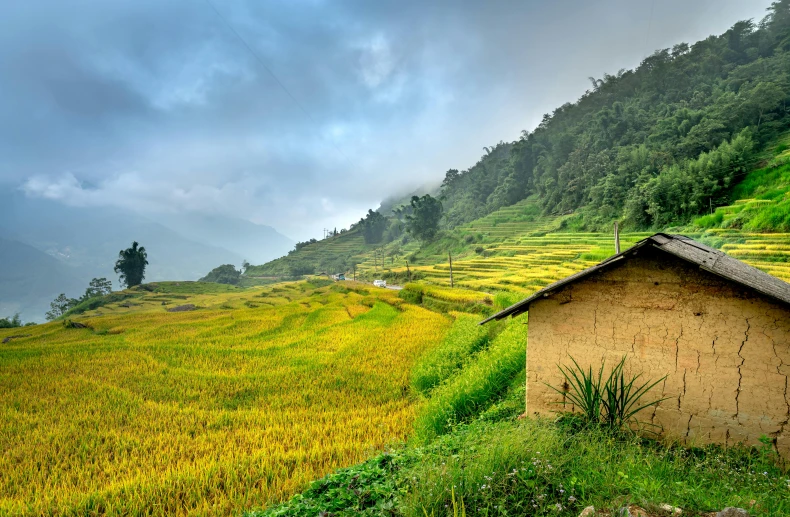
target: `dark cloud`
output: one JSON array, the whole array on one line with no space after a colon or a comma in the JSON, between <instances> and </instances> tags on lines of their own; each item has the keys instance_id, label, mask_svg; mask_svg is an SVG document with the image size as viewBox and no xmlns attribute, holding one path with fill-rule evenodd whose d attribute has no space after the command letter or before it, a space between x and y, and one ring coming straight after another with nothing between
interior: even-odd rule
<instances>
[{"instance_id":1,"label":"dark cloud","mask_svg":"<svg viewBox=\"0 0 790 517\"><path fill-rule=\"evenodd\" d=\"M739 19L763 16L764 7L750 0L627 1L389 2L309 0L290 2L215 1L216 7L265 64L264 68L203 0L125 2L101 0L65 1L6 2L0 9L0 184L70 204L118 206L145 212L201 211L222 213L273 225L301 239L319 233L322 226L345 226L389 193L441 178L447 168L466 168L475 162L485 144L517 138L520 130L534 127L544 113L579 96L588 86L587 77L634 66L654 49L719 33Z\"/></svg>"}]
</instances>

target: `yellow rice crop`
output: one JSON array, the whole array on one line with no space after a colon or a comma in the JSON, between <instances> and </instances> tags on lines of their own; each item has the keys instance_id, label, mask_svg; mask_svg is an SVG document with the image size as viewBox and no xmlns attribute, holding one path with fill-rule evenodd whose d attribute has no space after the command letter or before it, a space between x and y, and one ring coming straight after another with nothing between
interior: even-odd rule
<instances>
[{"instance_id":1,"label":"yellow rice crop","mask_svg":"<svg viewBox=\"0 0 790 517\"><path fill-rule=\"evenodd\" d=\"M338 467L358 462L386 445L403 439L411 427L414 414L413 400L407 395L408 375L414 358L438 339L448 327L447 318L408 304L395 308L396 293L383 290L372 296L333 293L326 288L318 294L293 289L276 295L294 295L295 301L279 306L244 307L244 301L266 301L256 291L194 296L204 306L240 306L231 310L208 309L170 314L153 302L127 308L104 307L81 320L93 329L65 329L59 322L20 329L0 330L0 338L28 333L5 344L0 349L0 515L231 515L289 496L310 481Z\"/></svg>"}]
</instances>

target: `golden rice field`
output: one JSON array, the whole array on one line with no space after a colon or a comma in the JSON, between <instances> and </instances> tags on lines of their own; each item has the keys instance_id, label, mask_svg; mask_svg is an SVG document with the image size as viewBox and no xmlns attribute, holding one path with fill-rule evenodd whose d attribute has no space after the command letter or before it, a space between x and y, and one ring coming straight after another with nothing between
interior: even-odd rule
<instances>
[{"instance_id":1,"label":"golden rice field","mask_svg":"<svg viewBox=\"0 0 790 517\"><path fill-rule=\"evenodd\" d=\"M335 468L358 462L390 444L404 439L412 427L415 404L408 391L410 369L417 356L441 338L450 323L445 316L402 302L394 291L315 287L302 283L251 289L202 289L206 284L160 284L154 292L135 290L132 297L74 318L92 328L65 328L60 322L0 331L0 340L19 335L0 346L0 515L181 515L232 515L282 499ZM167 313L166 308L185 303L197 305L197 311Z\"/></svg>"},{"instance_id":2,"label":"golden rice field","mask_svg":"<svg viewBox=\"0 0 790 517\"><path fill-rule=\"evenodd\" d=\"M487 292L508 291L527 294L597 263L614 253L612 236L607 234L556 232L538 235L521 235L485 245L483 252L478 254L466 254L453 259L453 278L455 286ZM709 230L705 232L684 234L717 248L732 256L768 273L790 282L790 234L775 233L771 234L751 233L735 230ZM425 282L440 286L450 286L450 266L447 260L434 264L411 266L410 271L418 276ZM626 249L652 233L621 233L621 249ZM392 267L390 271L403 275L406 271L405 265Z\"/></svg>"}]
</instances>

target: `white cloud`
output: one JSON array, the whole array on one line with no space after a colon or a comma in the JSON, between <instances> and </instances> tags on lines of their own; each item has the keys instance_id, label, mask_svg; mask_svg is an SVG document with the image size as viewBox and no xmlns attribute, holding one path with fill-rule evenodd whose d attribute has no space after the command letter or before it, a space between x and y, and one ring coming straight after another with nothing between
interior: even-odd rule
<instances>
[{"instance_id":1,"label":"white cloud","mask_svg":"<svg viewBox=\"0 0 790 517\"><path fill-rule=\"evenodd\" d=\"M383 34L377 34L360 46L361 53L359 60L359 70L364 83L371 89L377 88L389 78L393 72L395 67L395 60L392 53L390 45Z\"/></svg>"}]
</instances>

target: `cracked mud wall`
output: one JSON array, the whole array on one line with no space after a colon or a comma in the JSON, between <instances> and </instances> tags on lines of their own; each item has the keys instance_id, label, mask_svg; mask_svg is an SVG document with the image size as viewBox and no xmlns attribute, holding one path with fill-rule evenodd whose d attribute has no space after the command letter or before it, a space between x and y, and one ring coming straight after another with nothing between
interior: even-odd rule
<instances>
[{"instance_id":1,"label":"cracked mud wall","mask_svg":"<svg viewBox=\"0 0 790 517\"><path fill-rule=\"evenodd\" d=\"M570 355L583 367L599 368L602 360L611 366L627 354L628 373L643 373L645 379L657 379L668 374L667 380L650 391L650 399L669 397L656 408L643 411L637 418L660 425L665 436L688 443L756 444L763 434L774 439L778 450L786 457L790 457L790 395L787 390L790 371L790 308L748 289L727 281L661 251L646 250L615 267L592 275L529 305L527 408L528 414L547 414L558 410L562 397L545 385L561 386L564 382L556 364L570 364Z\"/></svg>"}]
</instances>

